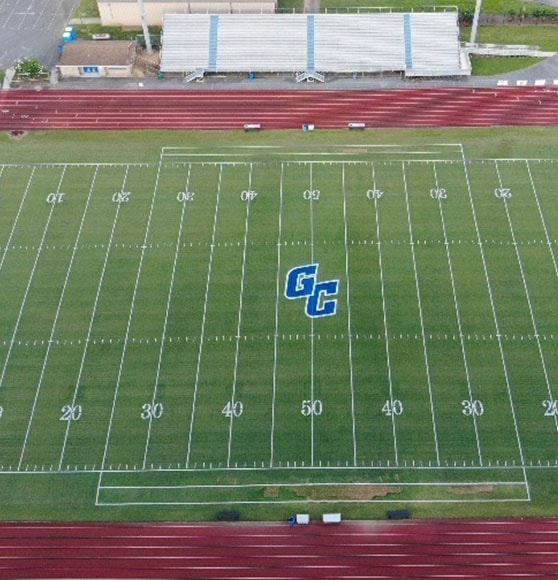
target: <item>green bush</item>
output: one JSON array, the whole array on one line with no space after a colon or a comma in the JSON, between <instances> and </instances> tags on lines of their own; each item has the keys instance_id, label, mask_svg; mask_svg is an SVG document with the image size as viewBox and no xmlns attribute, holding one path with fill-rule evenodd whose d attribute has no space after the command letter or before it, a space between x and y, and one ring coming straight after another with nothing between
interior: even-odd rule
<instances>
[{"instance_id":1,"label":"green bush","mask_svg":"<svg viewBox=\"0 0 558 580\"><path fill-rule=\"evenodd\" d=\"M46 75L48 75L48 70L42 65L38 59L30 58L24 58L19 60L15 64L15 72L17 76L23 76L32 79L36 79Z\"/></svg>"}]
</instances>

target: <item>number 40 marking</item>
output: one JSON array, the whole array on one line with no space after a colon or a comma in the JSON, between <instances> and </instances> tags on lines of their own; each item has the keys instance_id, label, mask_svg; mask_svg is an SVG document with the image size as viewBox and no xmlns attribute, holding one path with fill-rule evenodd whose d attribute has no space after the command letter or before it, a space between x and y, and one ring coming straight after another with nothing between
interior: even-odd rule
<instances>
[{"instance_id":1,"label":"number 40 marking","mask_svg":"<svg viewBox=\"0 0 558 580\"><path fill-rule=\"evenodd\" d=\"M238 401L233 402L229 400L224 407L221 412L225 417L230 418L236 418L240 417L243 413L244 408L242 402Z\"/></svg>"}]
</instances>

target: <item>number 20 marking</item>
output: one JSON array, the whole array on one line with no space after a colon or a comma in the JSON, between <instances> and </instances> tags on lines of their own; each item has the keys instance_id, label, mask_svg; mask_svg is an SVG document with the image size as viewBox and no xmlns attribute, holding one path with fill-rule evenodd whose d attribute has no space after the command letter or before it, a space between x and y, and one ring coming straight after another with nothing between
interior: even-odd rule
<instances>
[{"instance_id":1,"label":"number 20 marking","mask_svg":"<svg viewBox=\"0 0 558 580\"><path fill-rule=\"evenodd\" d=\"M67 405L62 406L61 411L62 413L59 419L61 421L71 422L72 421L77 421L81 418L83 409L81 405L77 404Z\"/></svg>"}]
</instances>

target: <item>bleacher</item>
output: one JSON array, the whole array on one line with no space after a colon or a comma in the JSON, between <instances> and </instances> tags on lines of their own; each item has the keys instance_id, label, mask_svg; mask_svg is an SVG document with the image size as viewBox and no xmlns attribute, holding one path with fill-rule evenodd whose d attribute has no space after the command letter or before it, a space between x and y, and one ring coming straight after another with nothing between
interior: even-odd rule
<instances>
[{"instance_id":1,"label":"bleacher","mask_svg":"<svg viewBox=\"0 0 558 580\"><path fill-rule=\"evenodd\" d=\"M437 19L432 19L432 15L427 13L409 13L412 34L411 42L412 64L407 67L405 72L406 76L445 76L459 74L460 67L460 53L459 32L456 12L444 12L438 14Z\"/></svg>"},{"instance_id":2,"label":"bleacher","mask_svg":"<svg viewBox=\"0 0 558 580\"><path fill-rule=\"evenodd\" d=\"M456 11L420 13L300 14L166 14L164 20L161 65L161 71L167 73L183 73L194 79L199 72L255 72L299 73L298 79L311 78L323 79L322 73L360 73L401 72L408 76L450 76L470 74L470 67L462 60Z\"/></svg>"}]
</instances>

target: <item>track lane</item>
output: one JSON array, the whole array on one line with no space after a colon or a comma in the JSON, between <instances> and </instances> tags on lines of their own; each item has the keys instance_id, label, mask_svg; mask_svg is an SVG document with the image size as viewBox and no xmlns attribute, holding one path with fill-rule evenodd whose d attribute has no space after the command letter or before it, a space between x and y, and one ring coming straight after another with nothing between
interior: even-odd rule
<instances>
[{"instance_id":1,"label":"track lane","mask_svg":"<svg viewBox=\"0 0 558 580\"><path fill-rule=\"evenodd\" d=\"M485 521L469 520L345 523L338 526L328 526L318 523L293 528L283 524L180 525L172 524L7 524L0 526L0 578L146 578L247 579L376 578L467 578L487 580L491 578L550 578L558 575L558 519L550 518L534 520L510 519Z\"/></svg>"},{"instance_id":2,"label":"track lane","mask_svg":"<svg viewBox=\"0 0 558 580\"><path fill-rule=\"evenodd\" d=\"M558 124L558 87L512 87L493 89L466 88L402 89L390 91L264 91L260 92L232 91L11 91L0 92L0 129L11 130L54 129L137 129L143 128L224 129L241 129L245 123L261 123L263 128L289 129L300 128L303 123L313 123L318 128L342 128L352 121L364 122L370 127L468 127L536 125Z\"/></svg>"}]
</instances>

